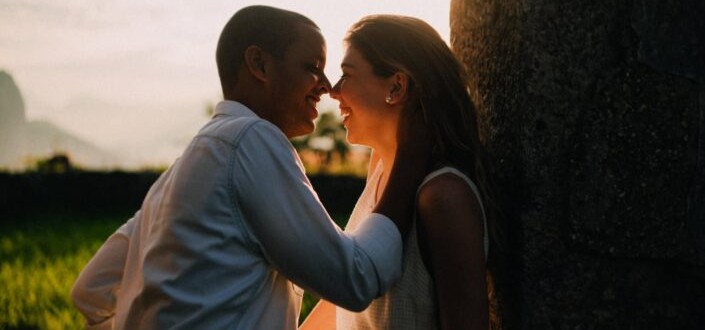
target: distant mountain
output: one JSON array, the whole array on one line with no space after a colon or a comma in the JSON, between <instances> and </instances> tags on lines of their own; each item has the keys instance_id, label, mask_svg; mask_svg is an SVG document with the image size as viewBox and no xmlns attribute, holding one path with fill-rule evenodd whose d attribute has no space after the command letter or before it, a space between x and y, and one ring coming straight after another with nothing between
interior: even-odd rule
<instances>
[{"instance_id":1,"label":"distant mountain","mask_svg":"<svg viewBox=\"0 0 705 330\"><path fill-rule=\"evenodd\" d=\"M42 121L27 121L25 114L25 104L20 91L13 79L6 71L0 71L0 168L19 170L33 164L35 160L48 157L56 153L63 153L69 156L74 164L84 167L107 167L118 162L113 155L86 141L80 139L48 122Z\"/></svg>"},{"instance_id":2,"label":"distant mountain","mask_svg":"<svg viewBox=\"0 0 705 330\"><path fill-rule=\"evenodd\" d=\"M0 71L0 127L8 127L24 123L25 121L25 105L19 89L10 75L4 71Z\"/></svg>"}]
</instances>

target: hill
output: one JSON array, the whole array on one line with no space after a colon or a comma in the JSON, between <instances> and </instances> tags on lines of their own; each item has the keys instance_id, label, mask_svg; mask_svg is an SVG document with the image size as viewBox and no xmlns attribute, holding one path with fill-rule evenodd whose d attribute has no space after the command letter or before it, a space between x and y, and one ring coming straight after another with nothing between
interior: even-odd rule
<instances>
[{"instance_id":1,"label":"hill","mask_svg":"<svg viewBox=\"0 0 705 330\"><path fill-rule=\"evenodd\" d=\"M36 159L45 158L56 153L68 154L74 163L88 167L104 167L117 163L114 156L91 143L78 138L49 122L43 121L30 121L26 120L25 104L19 88L10 74L4 71L0 71L0 168L15 170L20 170L32 164Z\"/></svg>"}]
</instances>

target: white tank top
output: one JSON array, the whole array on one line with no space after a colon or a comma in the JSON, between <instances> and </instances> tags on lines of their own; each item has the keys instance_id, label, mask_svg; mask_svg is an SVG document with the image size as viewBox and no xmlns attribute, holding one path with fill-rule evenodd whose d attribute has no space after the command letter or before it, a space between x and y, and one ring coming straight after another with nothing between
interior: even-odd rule
<instances>
[{"instance_id":1,"label":"white tank top","mask_svg":"<svg viewBox=\"0 0 705 330\"><path fill-rule=\"evenodd\" d=\"M433 281L422 260L418 244L416 230L415 217L406 238L404 248L402 276L395 286L382 296L374 300L367 309L359 313L355 313L338 307L336 313L336 325L338 330L379 329L405 330L422 329L426 330L438 328L438 320ZM347 232L354 231L359 225L372 211L375 205L377 187L383 171L380 161L368 181L353 211L345 230ZM484 229L484 248L486 257L489 249L489 242L484 207L477 187L468 177L458 170L452 167L444 167L426 176L419 188L434 178L442 174L451 173L465 180L472 189L477 197L482 210Z\"/></svg>"}]
</instances>

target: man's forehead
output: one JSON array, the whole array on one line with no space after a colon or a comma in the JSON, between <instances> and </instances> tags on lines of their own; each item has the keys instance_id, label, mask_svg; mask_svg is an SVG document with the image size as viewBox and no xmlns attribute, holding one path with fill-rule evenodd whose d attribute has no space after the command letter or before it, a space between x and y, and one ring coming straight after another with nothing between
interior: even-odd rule
<instances>
[{"instance_id":1,"label":"man's forehead","mask_svg":"<svg viewBox=\"0 0 705 330\"><path fill-rule=\"evenodd\" d=\"M289 50L295 50L308 52L312 56L318 57L324 61L326 54L326 43L324 38L319 29L313 26L301 24L297 28L297 35L296 39L289 48Z\"/></svg>"}]
</instances>

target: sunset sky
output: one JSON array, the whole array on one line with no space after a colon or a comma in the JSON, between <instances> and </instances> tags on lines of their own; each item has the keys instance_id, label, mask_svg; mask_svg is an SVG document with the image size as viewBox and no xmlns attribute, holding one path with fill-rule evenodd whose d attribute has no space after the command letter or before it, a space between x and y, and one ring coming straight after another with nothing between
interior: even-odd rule
<instances>
[{"instance_id":1,"label":"sunset sky","mask_svg":"<svg viewBox=\"0 0 705 330\"><path fill-rule=\"evenodd\" d=\"M177 157L193 135L207 120L206 107L219 101L221 97L214 56L218 36L227 20L240 8L254 4L264 4L300 12L317 22L328 42L328 61L325 72L334 83L340 74L338 65L343 53L342 39L347 28L361 17L369 14L390 13L419 17L434 26L448 42L449 36L449 0L310 1L279 1L89 0L0 0L0 69L11 74L23 94L28 119L49 121L72 134L119 156L128 165L167 165ZM329 99L319 105L320 110L335 110L338 104Z\"/></svg>"}]
</instances>

